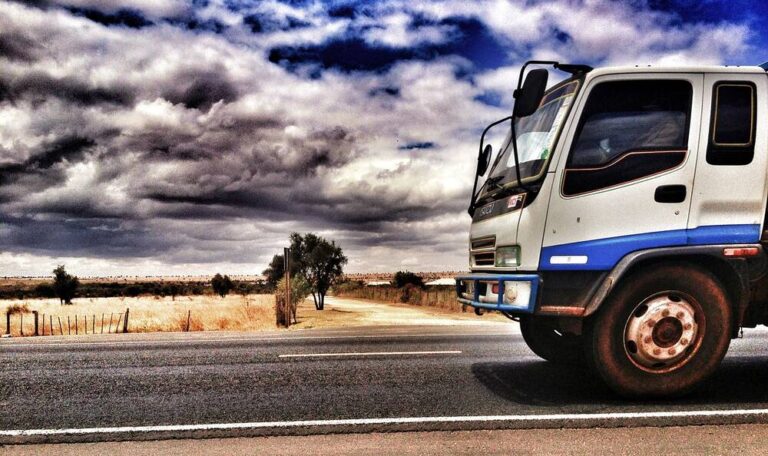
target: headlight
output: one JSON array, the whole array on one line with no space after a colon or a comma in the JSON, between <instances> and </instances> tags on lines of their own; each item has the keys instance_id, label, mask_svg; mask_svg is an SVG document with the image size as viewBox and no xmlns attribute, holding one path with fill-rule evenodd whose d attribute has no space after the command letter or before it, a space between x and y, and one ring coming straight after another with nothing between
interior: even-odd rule
<instances>
[{"instance_id":1,"label":"headlight","mask_svg":"<svg viewBox=\"0 0 768 456\"><path fill-rule=\"evenodd\" d=\"M516 267L520 265L520 246L506 246L504 247L500 247L496 249L495 260L495 267Z\"/></svg>"}]
</instances>

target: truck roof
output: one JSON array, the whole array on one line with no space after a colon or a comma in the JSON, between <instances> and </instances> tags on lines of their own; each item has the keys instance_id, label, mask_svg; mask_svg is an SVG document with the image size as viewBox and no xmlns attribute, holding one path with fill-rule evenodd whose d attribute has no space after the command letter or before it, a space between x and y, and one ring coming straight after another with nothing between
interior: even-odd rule
<instances>
[{"instance_id":1,"label":"truck roof","mask_svg":"<svg viewBox=\"0 0 768 456\"><path fill-rule=\"evenodd\" d=\"M588 73L592 77L602 75L632 73L715 73L764 74L768 71L760 66L719 66L715 65L707 66L668 66L646 65L636 65L632 66L600 67Z\"/></svg>"}]
</instances>

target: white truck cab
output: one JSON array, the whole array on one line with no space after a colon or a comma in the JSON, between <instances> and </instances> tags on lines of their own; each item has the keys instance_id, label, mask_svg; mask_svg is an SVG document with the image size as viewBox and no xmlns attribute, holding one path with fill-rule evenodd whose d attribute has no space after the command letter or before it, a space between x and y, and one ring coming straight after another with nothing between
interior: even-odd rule
<instances>
[{"instance_id":1,"label":"white truck cab","mask_svg":"<svg viewBox=\"0 0 768 456\"><path fill-rule=\"evenodd\" d=\"M471 273L457 278L457 299L479 311L496 310L520 322L524 339L535 353L552 362L589 364L612 389L626 396L660 396L680 394L692 389L716 369L740 328L768 324L768 257L764 250L768 171L768 65L749 67L619 67L598 69L554 62L529 62L522 68L520 82L529 65L549 65L571 76L545 91L548 70L532 69L516 91L514 115L490 125L505 124L510 131L492 163L490 147L480 148L477 176L486 180L472 192L469 258Z\"/></svg>"}]
</instances>

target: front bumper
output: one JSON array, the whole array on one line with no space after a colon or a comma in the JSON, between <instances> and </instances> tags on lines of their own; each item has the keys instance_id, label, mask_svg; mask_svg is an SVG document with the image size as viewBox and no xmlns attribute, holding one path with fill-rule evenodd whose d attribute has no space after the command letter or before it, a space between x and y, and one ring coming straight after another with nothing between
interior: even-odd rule
<instances>
[{"instance_id":1,"label":"front bumper","mask_svg":"<svg viewBox=\"0 0 768 456\"><path fill-rule=\"evenodd\" d=\"M513 313L521 313L532 314L535 310L541 279L538 274L470 274L456 277L456 290L459 302L477 308L502 311Z\"/></svg>"}]
</instances>

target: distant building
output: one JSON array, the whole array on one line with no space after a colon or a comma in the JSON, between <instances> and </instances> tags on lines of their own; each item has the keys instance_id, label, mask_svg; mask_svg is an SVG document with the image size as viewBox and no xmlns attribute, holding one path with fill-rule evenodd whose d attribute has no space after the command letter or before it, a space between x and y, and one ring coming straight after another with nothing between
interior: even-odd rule
<instances>
[{"instance_id":1,"label":"distant building","mask_svg":"<svg viewBox=\"0 0 768 456\"><path fill-rule=\"evenodd\" d=\"M455 279L451 278L440 278L435 280L425 283L426 286L455 286L456 282Z\"/></svg>"}]
</instances>

